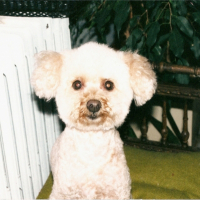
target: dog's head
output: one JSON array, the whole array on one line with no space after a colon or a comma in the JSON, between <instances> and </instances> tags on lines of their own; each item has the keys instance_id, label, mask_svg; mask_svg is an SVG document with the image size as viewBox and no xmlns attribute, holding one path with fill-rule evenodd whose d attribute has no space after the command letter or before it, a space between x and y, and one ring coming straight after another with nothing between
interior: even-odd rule
<instances>
[{"instance_id":1,"label":"dog's head","mask_svg":"<svg viewBox=\"0 0 200 200\"><path fill-rule=\"evenodd\" d=\"M155 91L156 87L156 79L155 74L152 69L146 58L141 56L136 53L115 51L107 46L98 44L93 42L90 42L76 49L66 51L62 53L51 52L49 51L39 53L36 57L36 68L33 73L31 81L36 93L39 97L48 99L55 98L57 105L60 118L70 127L75 127L82 130L104 130L120 126L124 120L129 111L130 104L134 98L136 105L141 105L151 98Z\"/></svg>"}]
</instances>

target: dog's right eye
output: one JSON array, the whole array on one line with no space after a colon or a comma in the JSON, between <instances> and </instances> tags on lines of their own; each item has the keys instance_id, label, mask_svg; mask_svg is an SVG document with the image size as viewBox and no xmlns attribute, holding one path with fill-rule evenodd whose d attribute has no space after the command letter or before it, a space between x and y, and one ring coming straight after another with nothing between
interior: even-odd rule
<instances>
[{"instance_id":1,"label":"dog's right eye","mask_svg":"<svg viewBox=\"0 0 200 200\"><path fill-rule=\"evenodd\" d=\"M113 82L109 81L106 81L104 85L105 89L109 91L113 90L114 86Z\"/></svg>"},{"instance_id":2,"label":"dog's right eye","mask_svg":"<svg viewBox=\"0 0 200 200\"><path fill-rule=\"evenodd\" d=\"M77 80L73 82L72 87L76 90L77 90L81 89L82 85L81 81Z\"/></svg>"}]
</instances>

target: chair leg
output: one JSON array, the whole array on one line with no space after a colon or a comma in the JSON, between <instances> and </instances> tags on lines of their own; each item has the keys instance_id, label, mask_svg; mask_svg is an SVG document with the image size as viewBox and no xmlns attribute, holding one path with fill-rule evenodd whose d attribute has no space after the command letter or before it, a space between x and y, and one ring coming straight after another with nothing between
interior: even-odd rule
<instances>
[{"instance_id":1,"label":"chair leg","mask_svg":"<svg viewBox=\"0 0 200 200\"><path fill-rule=\"evenodd\" d=\"M161 129L162 140L161 140L163 145L166 145L167 143L168 130L167 129L167 111L166 113L167 106L167 102L165 96L163 102L163 106L162 121L162 131Z\"/></svg>"},{"instance_id":2,"label":"chair leg","mask_svg":"<svg viewBox=\"0 0 200 200\"><path fill-rule=\"evenodd\" d=\"M188 145L189 134L188 129L188 119L187 112L188 108L187 105L187 101L186 99L184 103L184 107L183 122L183 130L181 134L182 136L182 145L183 147L187 147Z\"/></svg>"},{"instance_id":3,"label":"chair leg","mask_svg":"<svg viewBox=\"0 0 200 200\"><path fill-rule=\"evenodd\" d=\"M142 120L141 133L141 139L143 142L147 141L147 133L148 129L147 124L147 119L145 115Z\"/></svg>"}]
</instances>

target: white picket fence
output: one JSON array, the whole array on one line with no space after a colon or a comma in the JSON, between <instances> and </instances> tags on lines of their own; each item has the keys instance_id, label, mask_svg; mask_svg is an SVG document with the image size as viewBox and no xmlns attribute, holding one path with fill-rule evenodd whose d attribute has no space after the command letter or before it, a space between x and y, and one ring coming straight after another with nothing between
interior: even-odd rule
<instances>
[{"instance_id":1,"label":"white picket fence","mask_svg":"<svg viewBox=\"0 0 200 200\"><path fill-rule=\"evenodd\" d=\"M62 130L62 127L57 115L54 101L47 102L40 100L35 96L30 84L30 76L33 70L33 55L38 52L44 50L51 50L60 51L64 49L71 49L69 26L69 20L66 18L44 18L12 17L6 17L2 16L0 19L0 199L32 199L36 198L40 190L44 184L50 172L49 159L49 154L55 140Z\"/></svg>"}]
</instances>

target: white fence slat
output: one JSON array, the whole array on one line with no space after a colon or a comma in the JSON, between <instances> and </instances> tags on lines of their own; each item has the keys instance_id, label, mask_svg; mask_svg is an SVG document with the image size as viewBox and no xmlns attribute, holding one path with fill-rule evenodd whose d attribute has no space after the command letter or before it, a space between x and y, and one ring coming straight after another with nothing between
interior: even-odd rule
<instances>
[{"instance_id":1,"label":"white fence slat","mask_svg":"<svg viewBox=\"0 0 200 200\"><path fill-rule=\"evenodd\" d=\"M31 179L33 183L33 188L35 196L36 195L40 189L42 183L41 183L39 178L38 178L40 175L40 171L38 163L37 146L37 134L30 134L30 136L27 136L29 154L30 158L31 172L30 180ZM4 27L0 26L0 31L3 32L3 31L7 34L13 33L21 38L25 48L24 47L24 52L23 56L27 55L28 58L29 56L29 60L33 60L32 58L34 54L34 50L32 37L30 33L30 31L25 28L20 28ZM11 44L13 48L16 45L12 44ZM16 55L17 51L16 52L12 54L15 55ZM14 122L17 121L16 119ZM29 134L29 132L26 133Z\"/></svg>"},{"instance_id":2,"label":"white fence slat","mask_svg":"<svg viewBox=\"0 0 200 200\"><path fill-rule=\"evenodd\" d=\"M64 49L71 49L71 42L70 33L69 24L69 20L68 18L65 18L61 19L61 25L62 35L64 47Z\"/></svg>"},{"instance_id":3,"label":"white fence slat","mask_svg":"<svg viewBox=\"0 0 200 200\"><path fill-rule=\"evenodd\" d=\"M6 155L6 165L8 172L9 182L9 186L7 186L11 192L11 197L14 198L22 198L19 188L21 185L20 175L19 172L18 159L16 155L16 140L15 135L14 124L12 116L13 110L12 111L11 99L10 94L13 90L15 95L15 89L13 84L9 85L9 78L11 81L14 77L13 71L9 69L13 66L12 60L10 58L9 54L9 49L2 49L2 45L0 45L0 52L1 52L0 56L1 64L4 68L4 69L0 71L4 73L1 74L1 88L2 100L0 106L1 106L0 111L1 109L1 121L2 135L2 139L4 146L4 151Z\"/></svg>"},{"instance_id":4,"label":"white fence slat","mask_svg":"<svg viewBox=\"0 0 200 200\"><path fill-rule=\"evenodd\" d=\"M59 51L58 52L62 50L63 48L64 50L64 47L62 41L62 35L60 25L60 20L58 17L56 20L55 18L52 22L52 27L53 35L55 46L55 51Z\"/></svg>"},{"instance_id":5,"label":"white fence slat","mask_svg":"<svg viewBox=\"0 0 200 200\"><path fill-rule=\"evenodd\" d=\"M42 29L41 24L39 18L35 19L37 18L18 17L16 21L16 19L15 17L11 17L7 16L8 17L0 17L0 22L7 26L14 28L14 27L19 28L24 28L30 31L30 33L32 36L33 41L34 45L34 47L37 47L38 51L38 52L45 49L45 42L43 39L43 33L41 29Z\"/></svg>"},{"instance_id":6,"label":"white fence slat","mask_svg":"<svg viewBox=\"0 0 200 200\"><path fill-rule=\"evenodd\" d=\"M10 186L8 176L8 171L6 163L6 158L4 146L2 133L1 124L0 125L0 181L1 179L0 183L1 199L10 199L11 197L10 190L9 192ZM2 82L2 77L3 73L0 72L1 78L0 77L0 82L1 82ZM0 83L0 92L1 90L1 83Z\"/></svg>"},{"instance_id":7,"label":"white fence slat","mask_svg":"<svg viewBox=\"0 0 200 200\"><path fill-rule=\"evenodd\" d=\"M30 84L30 77L34 68L34 64L33 55L39 51L48 50L60 51L71 48L69 25L69 20L65 18L63 19L42 18L32 17L10 17L0 16L0 58L1 62L0 67L0 94L1 92L0 116L0 199L29 199L36 198L41 188L45 182L50 172L49 159L49 155L52 147L56 139L62 131L62 127L58 117L54 101L46 102L36 97Z\"/></svg>"}]
</instances>

